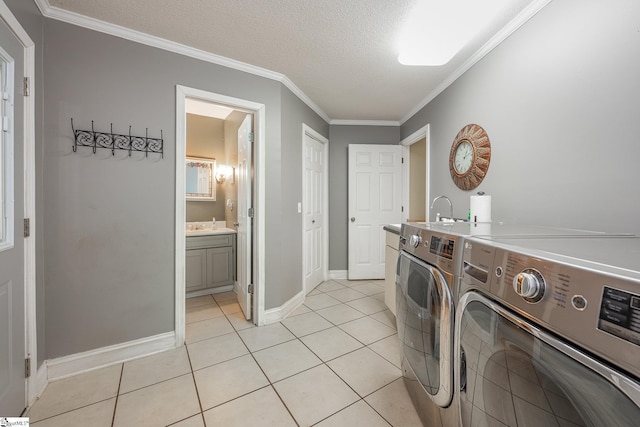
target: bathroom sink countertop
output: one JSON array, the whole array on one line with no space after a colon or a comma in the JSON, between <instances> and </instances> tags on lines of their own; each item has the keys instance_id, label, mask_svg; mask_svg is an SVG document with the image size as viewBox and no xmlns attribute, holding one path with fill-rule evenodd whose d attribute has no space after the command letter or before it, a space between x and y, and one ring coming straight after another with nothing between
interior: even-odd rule
<instances>
[{"instance_id":1,"label":"bathroom sink countertop","mask_svg":"<svg viewBox=\"0 0 640 427\"><path fill-rule=\"evenodd\" d=\"M186 230L186 237L201 236L213 235L226 234L236 234L237 230L224 227L219 227L221 228L210 229L190 230Z\"/></svg>"},{"instance_id":2,"label":"bathroom sink countertop","mask_svg":"<svg viewBox=\"0 0 640 427\"><path fill-rule=\"evenodd\" d=\"M217 228L215 229L190 230L186 230L186 237L201 236L211 235L228 234L235 234L238 232L234 229L226 228Z\"/></svg>"},{"instance_id":3,"label":"bathroom sink countertop","mask_svg":"<svg viewBox=\"0 0 640 427\"><path fill-rule=\"evenodd\" d=\"M202 222L188 222L186 225L186 237L201 236L213 235L228 234L236 234L237 232L235 228L226 228L226 221L218 221L215 225L209 221L204 221Z\"/></svg>"}]
</instances>

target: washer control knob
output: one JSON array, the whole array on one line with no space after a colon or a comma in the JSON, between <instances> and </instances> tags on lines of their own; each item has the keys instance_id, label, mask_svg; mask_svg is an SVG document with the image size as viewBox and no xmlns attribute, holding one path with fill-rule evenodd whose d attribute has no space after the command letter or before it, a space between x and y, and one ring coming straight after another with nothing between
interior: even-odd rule
<instances>
[{"instance_id":1,"label":"washer control knob","mask_svg":"<svg viewBox=\"0 0 640 427\"><path fill-rule=\"evenodd\" d=\"M524 270L515 276L513 282L513 287L516 293L522 297L528 302L535 303L539 301L543 298L545 290L545 281L541 273L534 269L529 268Z\"/></svg>"},{"instance_id":2,"label":"washer control knob","mask_svg":"<svg viewBox=\"0 0 640 427\"><path fill-rule=\"evenodd\" d=\"M410 238L409 244L415 248L417 248L420 244L422 240L420 235L414 234L415 235L411 235Z\"/></svg>"}]
</instances>

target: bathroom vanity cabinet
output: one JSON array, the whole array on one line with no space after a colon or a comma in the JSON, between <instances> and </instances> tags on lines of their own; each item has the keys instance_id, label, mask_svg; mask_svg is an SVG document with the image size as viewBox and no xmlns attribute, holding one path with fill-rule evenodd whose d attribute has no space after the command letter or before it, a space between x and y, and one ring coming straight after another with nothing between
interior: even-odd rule
<instances>
[{"instance_id":1,"label":"bathroom vanity cabinet","mask_svg":"<svg viewBox=\"0 0 640 427\"><path fill-rule=\"evenodd\" d=\"M186 293L190 292L234 284L236 271L236 234L217 234L216 235L194 236L186 237L186 250L185 273Z\"/></svg>"}]
</instances>

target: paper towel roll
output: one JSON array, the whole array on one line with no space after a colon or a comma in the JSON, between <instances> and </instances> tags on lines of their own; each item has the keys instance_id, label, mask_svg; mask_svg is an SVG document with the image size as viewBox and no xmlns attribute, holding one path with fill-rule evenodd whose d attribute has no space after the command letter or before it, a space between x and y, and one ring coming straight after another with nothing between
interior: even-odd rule
<instances>
[{"instance_id":1,"label":"paper towel roll","mask_svg":"<svg viewBox=\"0 0 640 427\"><path fill-rule=\"evenodd\" d=\"M483 193L479 193L476 195L472 195L470 198L470 222L491 222L491 196Z\"/></svg>"},{"instance_id":2,"label":"paper towel roll","mask_svg":"<svg viewBox=\"0 0 640 427\"><path fill-rule=\"evenodd\" d=\"M470 232L469 234L473 236L490 236L491 234L491 223L485 223L474 223L470 224Z\"/></svg>"}]
</instances>

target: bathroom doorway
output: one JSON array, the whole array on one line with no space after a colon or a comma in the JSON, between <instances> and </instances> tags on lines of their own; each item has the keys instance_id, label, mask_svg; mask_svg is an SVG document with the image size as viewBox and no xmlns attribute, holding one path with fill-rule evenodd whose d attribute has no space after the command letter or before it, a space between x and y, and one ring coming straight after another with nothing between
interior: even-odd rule
<instances>
[{"instance_id":1,"label":"bathroom doorway","mask_svg":"<svg viewBox=\"0 0 640 427\"><path fill-rule=\"evenodd\" d=\"M260 324L264 307L264 288L261 284L264 268L260 260L264 258L264 147L264 105L177 85L176 127L176 344L181 346L184 340L187 287L190 286L189 297L215 292L235 291L245 316L255 324ZM190 192L187 174L192 159L209 167L209 175L200 172L200 178L209 180L209 193L205 201L201 201ZM194 233L191 229L187 232L187 227L199 227L205 235L218 240L229 240L229 248L217 247L219 242L215 241L212 248L192 250ZM198 271L210 276L222 271L220 286L198 288L193 286L194 277L198 280ZM229 281L225 271L233 269L233 280ZM232 264L228 258L232 248L236 255ZM249 161L246 156L249 140ZM197 237L199 242L208 239ZM243 163L239 158L239 154L243 155Z\"/></svg>"}]
</instances>

